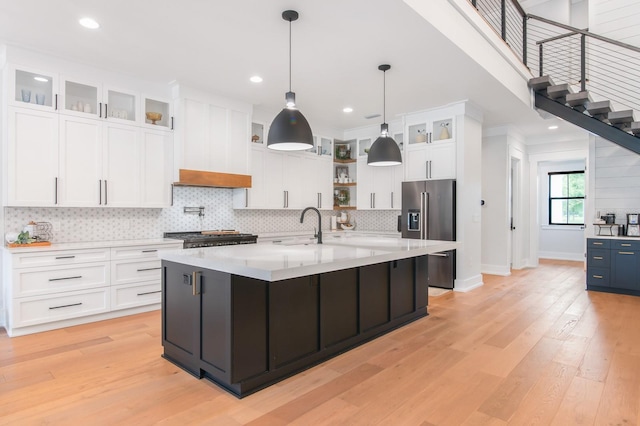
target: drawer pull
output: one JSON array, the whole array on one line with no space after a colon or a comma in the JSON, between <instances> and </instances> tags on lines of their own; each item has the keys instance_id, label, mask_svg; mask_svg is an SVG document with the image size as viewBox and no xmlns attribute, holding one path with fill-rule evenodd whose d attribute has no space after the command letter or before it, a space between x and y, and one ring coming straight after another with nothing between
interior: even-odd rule
<instances>
[{"instance_id":1,"label":"drawer pull","mask_svg":"<svg viewBox=\"0 0 640 426\"><path fill-rule=\"evenodd\" d=\"M152 291L148 292L138 293L137 296L149 295L150 294L161 293L161 290L157 290L159 291Z\"/></svg>"},{"instance_id":2,"label":"drawer pull","mask_svg":"<svg viewBox=\"0 0 640 426\"><path fill-rule=\"evenodd\" d=\"M632 252L627 252L619 251L618 254L625 255L633 255L636 253Z\"/></svg>"},{"instance_id":3,"label":"drawer pull","mask_svg":"<svg viewBox=\"0 0 640 426\"><path fill-rule=\"evenodd\" d=\"M162 268L160 267L155 267L153 268L147 268L137 269L137 272L149 271L154 270L159 270Z\"/></svg>"},{"instance_id":4,"label":"drawer pull","mask_svg":"<svg viewBox=\"0 0 640 426\"><path fill-rule=\"evenodd\" d=\"M603 260L603 257L601 256L594 256L593 259L596 260Z\"/></svg>"},{"instance_id":5,"label":"drawer pull","mask_svg":"<svg viewBox=\"0 0 640 426\"><path fill-rule=\"evenodd\" d=\"M603 245L603 243L601 242L594 242L591 244L596 245Z\"/></svg>"},{"instance_id":6,"label":"drawer pull","mask_svg":"<svg viewBox=\"0 0 640 426\"><path fill-rule=\"evenodd\" d=\"M625 243L621 243L621 246L624 247L630 247L631 245L632 244Z\"/></svg>"},{"instance_id":7,"label":"drawer pull","mask_svg":"<svg viewBox=\"0 0 640 426\"><path fill-rule=\"evenodd\" d=\"M594 275L591 277L599 279L603 279L603 276L599 275Z\"/></svg>"},{"instance_id":8,"label":"drawer pull","mask_svg":"<svg viewBox=\"0 0 640 426\"><path fill-rule=\"evenodd\" d=\"M147 253L155 252L159 251L156 249L150 249L148 250L142 250L142 253Z\"/></svg>"},{"instance_id":9,"label":"drawer pull","mask_svg":"<svg viewBox=\"0 0 640 426\"><path fill-rule=\"evenodd\" d=\"M67 280L76 279L80 279L83 277L81 276L71 276L71 277L53 278L51 278L48 280L49 282Z\"/></svg>"},{"instance_id":10,"label":"drawer pull","mask_svg":"<svg viewBox=\"0 0 640 426\"><path fill-rule=\"evenodd\" d=\"M58 256L54 259L71 259L75 258L75 255L70 255L72 256Z\"/></svg>"},{"instance_id":11,"label":"drawer pull","mask_svg":"<svg viewBox=\"0 0 640 426\"><path fill-rule=\"evenodd\" d=\"M50 310L64 308L69 307L78 306L82 305L82 302L77 303L72 304L57 306L53 307L49 307Z\"/></svg>"}]
</instances>

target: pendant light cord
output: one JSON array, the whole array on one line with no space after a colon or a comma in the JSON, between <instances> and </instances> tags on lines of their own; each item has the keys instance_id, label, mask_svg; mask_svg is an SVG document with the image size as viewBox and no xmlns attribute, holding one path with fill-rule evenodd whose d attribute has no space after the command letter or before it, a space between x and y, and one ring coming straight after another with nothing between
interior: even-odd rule
<instances>
[{"instance_id":1,"label":"pendant light cord","mask_svg":"<svg viewBox=\"0 0 640 426\"><path fill-rule=\"evenodd\" d=\"M386 71L383 71L383 123L386 123Z\"/></svg>"},{"instance_id":2,"label":"pendant light cord","mask_svg":"<svg viewBox=\"0 0 640 426\"><path fill-rule=\"evenodd\" d=\"M290 26L289 31L289 92L291 92L291 88L292 84L291 85L292 77L292 22L290 19L289 22Z\"/></svg>"}]
</instances>

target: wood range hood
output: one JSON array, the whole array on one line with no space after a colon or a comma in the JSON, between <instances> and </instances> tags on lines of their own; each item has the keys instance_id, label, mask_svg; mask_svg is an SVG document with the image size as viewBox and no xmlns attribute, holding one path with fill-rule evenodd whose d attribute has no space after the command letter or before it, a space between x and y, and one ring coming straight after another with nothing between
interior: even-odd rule
<instances>
[{"instance_id":1,"label":"wood range hood","mask_svg":"<svg viewBox=\"0 0 640 426\"><path fill-rule=\"evenodd\" d=\"M234 174L195 170L185 169L179 169L179 181L174 183L175 186L190 186L205 187L228 188L251 188L252 184L252 178L250 175Z\"/></svg>"}]
</instances>

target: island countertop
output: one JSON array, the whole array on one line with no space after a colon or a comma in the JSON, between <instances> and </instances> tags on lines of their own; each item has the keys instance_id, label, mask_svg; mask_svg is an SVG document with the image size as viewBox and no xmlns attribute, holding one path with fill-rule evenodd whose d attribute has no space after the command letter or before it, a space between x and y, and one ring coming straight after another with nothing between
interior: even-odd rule
<instances>
[{"instance_id":1,"label":"island countertop","mask_svg":"<svg viewBox=\"0 0 640 426\"><path fill-rule=\"evenodd\" d=\"M396 260L415 257L455 249L460 245L454 241L420 240L381 236L343 235L326 238L323 244L310 244L308 239L278 244L271 242L253 244L160 251L158 256L164 260L267 281L276 281Z\"/></svg>"}]
</instances>

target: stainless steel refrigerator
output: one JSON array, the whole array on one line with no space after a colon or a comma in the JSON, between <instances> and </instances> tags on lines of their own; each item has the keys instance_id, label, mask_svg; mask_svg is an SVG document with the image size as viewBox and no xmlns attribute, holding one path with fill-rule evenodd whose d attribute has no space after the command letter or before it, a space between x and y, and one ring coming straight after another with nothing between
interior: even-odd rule
<instances>
[{"instance_id":1,"label":"stainless steel refrigerator","mask_svg":"<svg viewBox=\"0 0 640 426\"><path fill-rule=\"evenodd\" d=\"M399 224L403 238L455 241L456 237L456 181L449 179L444 180L437 180L406 182L402 182L402 213L400 217ZM428 277L429 287L454 288L456 262L454 250L437 253L428 256Z\"/></svg>"}]
</instances>

